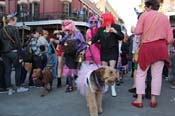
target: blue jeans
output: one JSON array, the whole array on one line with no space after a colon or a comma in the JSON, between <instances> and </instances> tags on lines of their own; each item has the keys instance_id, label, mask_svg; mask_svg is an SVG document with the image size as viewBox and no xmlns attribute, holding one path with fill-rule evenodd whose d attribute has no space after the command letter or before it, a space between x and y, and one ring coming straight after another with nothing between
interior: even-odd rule
<instances>
[{"instance_id":1,"label":"blue jeans","mask_svg":"<svg viewBox=\"0 0 175 116\"><path fill-rule=\"evenodd\" d=\"M7 88L10 87L11 87L11 75L12 63L15 69L15 82L16 86L20 86L21 84L20 78L21 76L21 68L18 57L18 54L13 52L7 52L9 53L2 54L2 58L4 62L5 72L5 80Z\"/></svg>"},{"instance_id":2,"label":"blue jeans","mask_svg":"<svg viewBox=\"0 0 175 116\"><path fill-rule=\"evenodd\" d=\"M128 71L132 71L132 60L128 60Z\"/></svg>"},{"instance_id":3,"label":"blue jeans","mask_svg":"<svg viewBox=\"0 0 175 116\"><path fill-rule=\"evenodd\" d=\"M57 71L58 57L54 54L49 54L49 64L53 65L52 72L54 78L56 79L57 77Z\"/></svg>"}]
</instances>

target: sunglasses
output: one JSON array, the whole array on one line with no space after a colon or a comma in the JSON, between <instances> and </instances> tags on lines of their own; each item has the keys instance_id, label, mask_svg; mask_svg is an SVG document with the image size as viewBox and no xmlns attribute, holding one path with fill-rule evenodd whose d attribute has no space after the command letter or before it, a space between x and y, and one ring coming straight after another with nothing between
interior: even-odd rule
<instances>
[{"instance_id":1,"label":"sunglasses","mask_svg":"<svg viewBox=\"0 0 175 116\"><path fill-rule=\"evenodd\" d=\"M97 21L90 21L91 25L93 23L97 23Z\"/></svg>"}]
</instances>

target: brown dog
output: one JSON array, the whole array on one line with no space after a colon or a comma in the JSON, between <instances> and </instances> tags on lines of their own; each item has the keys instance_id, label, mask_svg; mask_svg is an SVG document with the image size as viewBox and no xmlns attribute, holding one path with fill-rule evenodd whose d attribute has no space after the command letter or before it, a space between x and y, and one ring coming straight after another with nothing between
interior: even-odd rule
<instances>
[{"instance_id":1,"label":"brown dog","mask_svg":"<svg viewBox=\"0 0 175 116\"><path fill-rule=\"evenodd\" d=\"M95 70L90 74L90 78L86 80L88 81L87 82L88 88L87 86L88 91L86 96L87 102L88 108L89 106L90 116L98 116L98 113L102 113L103 112L102 107L102 94L103 90L102 88L106 85L104 84L109 85L111 85L116 81L117 73L115 69L108 67L102 67Z\"/></svg>"},{"instance_id":2,"label":"brown dog","mask_svg":"<svg viewBox=\"0 0 175 116\"><path fill-rule=\"evenodd\" d=\"M34 81L38 84L43 86L44 87L43 91L42 91L40 96L42 97L46 95L46 94L52 90L52 86L53 76L51 71L49 70L51 69L46 69L42 71L39 67L38 69L34 69L33 72L32 77Z\"/></svg>"}]
</instances>

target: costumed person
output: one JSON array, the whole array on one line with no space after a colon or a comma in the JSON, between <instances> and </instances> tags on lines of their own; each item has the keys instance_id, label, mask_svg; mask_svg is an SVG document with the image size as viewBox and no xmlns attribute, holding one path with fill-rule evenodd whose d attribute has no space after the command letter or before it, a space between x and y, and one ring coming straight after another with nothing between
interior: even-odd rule
<instances>
[{"instance_id":1,"label":"costumed person","mask_svg":"<svg viewBox=\"0 0 175 116\"><path fill-rule=\"evenodd\" d=\"M91 63L100 64L101 64L100 55L100 46L98 42L96 43L95 43L88 48L86 50L85 57L87 62L91 64ZM88 43L92 38L93 37L95 36L97 32L100 25L100 22L99 22L97 17L96 16L92 16L92 18L91 16L88 22L89 29L87 30L86 37L86 42Z\"/></svg>"},{"instance_id":2,"label":"costumed person","mask_svg":"<svg viewBox=\"0 0 175 116\"><path fill-rule=\"evenodd\" d=\"M64 20L62 26L62 30L67 34L60 40L59 44L62 45L64 45L64 50L65 64L63 68L63 76L66 76L67 78L67 87L66 92L72 92L73 90L73 81L74 79L77 75L77 64L76 60L77 54L81 54L84 55L84 50L86 47L85 41L83 36L80 31L76 29L74 21L70 20Z\"/></svg>"},{"instance_id":3,"label":"costumed person","mask_svg":"<svg viewBox=\"0 0 175 116\"><path fill-rule=\"evenodd\" d=\"M138 66L136 76L136 92L138 95L136 100L131 103L132 105L136 107L141 108L143 107L142 97L145 93L145 82L147 74L149 67L151 67L151 73L152 77L151 84L151 98L150 107L154 107L153 108L157 106L157 96L160 95L161 90L162 78L162 74L164 63L167 67L169 63L168 44L173 42L173 35L171 29L170 23L167 17L163 13L159 13L158 11L160 4L158 0L148 0L146 1L145 2L145 11L140 17L137 23L135 30L135 34L137 35L141 35L141 43L138 58ZM160 51L161 49L161 53L160 55Z\"/></svg>"},{"instance_id":4,"label":"costumed person","mask_svg":"<svg viewBox=\"0 0 175 116\"><path fill-rule=\"evenodd\" d=\"M101 61L103 66L107 66L109 64L110 67L115 68L118 57L118 40L122 40L124 38L124 34L121 31L121 26L117 24L115 24L115 21L113 15L110 13L105 13L101 15L102 19L102 24L100 28L98 29L97 34L93 37L91 41L88 42L89 45L93 44L99 41L101 46L100 47L100 53ZM117 96L116 90L115 89L116 85L114 83L111 87L112 95L113 97Z\"/></svg>"},{"instance_id":5,"label":"costumed person","mask_svg":"<svg viewBox=\"0 0 175 116\"><path fill-rule=\"evenodd\" d=\"M57 80L57 88L60 88L62 84L61 80L63 68L63 59L64 49L64 45L59 45L59 41L64 37L65 33L61 31L56 30L55 32L54 30L54 37L52 37L56 39L53 39L49 40L55 43L57 43L56 51L56 55L58 56L57 74L58 75Z\"/></svg>"}]
</instances>

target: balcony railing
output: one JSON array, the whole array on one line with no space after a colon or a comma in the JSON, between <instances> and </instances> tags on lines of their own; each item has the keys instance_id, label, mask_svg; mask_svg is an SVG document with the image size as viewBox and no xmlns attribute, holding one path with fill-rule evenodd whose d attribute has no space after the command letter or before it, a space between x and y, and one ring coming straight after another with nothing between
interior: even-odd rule
<instances>
[{"instance_id":1,"label":"balcony railing","mask_svg":"<svg viewBox=\"0 0 175 116\"><path fill-rule=\"evenodd\" d=\"M72 13L68 16L69 15L65 15L67 14L63 12L62 13L54 12L49 12L47 13L42 13L37 15L33 15L32 17L32 15L28 15L24 17L20 17L19 15L18 20L19 21L34 21L49 20L58 20L71 19L76 21L80 21L87 22L88 17L89 18L86 14L80 15L75 14L77 13Z\"/></svg>"}]
</instances>

